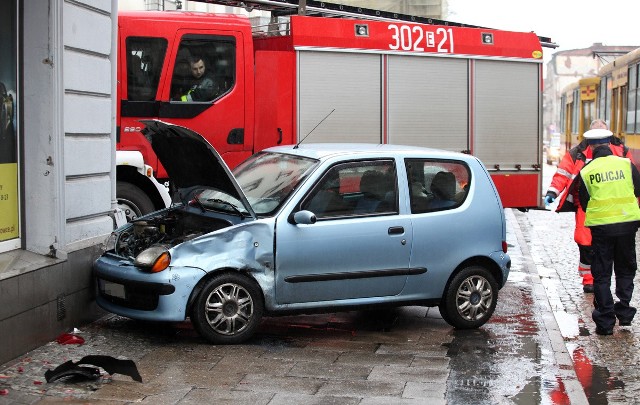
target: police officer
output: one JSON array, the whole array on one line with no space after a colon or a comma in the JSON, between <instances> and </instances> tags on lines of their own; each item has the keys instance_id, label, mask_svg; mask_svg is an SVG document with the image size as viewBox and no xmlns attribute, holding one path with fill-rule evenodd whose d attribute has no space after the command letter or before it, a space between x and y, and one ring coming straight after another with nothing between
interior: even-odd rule
<instances>
[{"instance_id":1,"label":"police officer","mask_svg":"<svg viewBox=\"0 0 640 405\"><path fill-rule=\"evenodd\" d=\"M550 205L560 194L560 198L556 212L575 212L575 222L574 239L578 246L579 256L578 271L582 279L584 293L593 293L593 279L591 273L591 265L593 253L591 247L591 233L588 228L584 226L584 219L585 215L584 208L578 204L578 193L574 194L573 181L586 163L592 159L592 150L586 138L567 152L558 166L544 200L546 206ZM609 147L614 155L632 158L627 149L617 137L610 137ZM608 129L606 124L603 120L597 119L590 124L590 129Z\"/></svg>"},{"instance_id":2,"label":"police officer","mask_svg":"<svg viewBox=\"0 0 640 405\"><path fill-rule=\"evenodd\" d=\"M635 166L629 159L615 156L608 145L613 132L605 129L593 129L584 133L584 137L593 149L593 160L582 168L578 181L580 204L585 208L585 224L591 231L592 239L593 259L591 270L594 280L594 307L592 317L596 325L596 333L600 335L611 335L617 318L621 327L630 325L636 312L635 308L630 306L634 286L633 282L637 266L636 262L635 235L640 224L640 210L637 197L640 196L640 174ZM615 271L616 288L615 292L619 301L615 303L610 290L612 271Z\"/></svg>"}]
</instances>

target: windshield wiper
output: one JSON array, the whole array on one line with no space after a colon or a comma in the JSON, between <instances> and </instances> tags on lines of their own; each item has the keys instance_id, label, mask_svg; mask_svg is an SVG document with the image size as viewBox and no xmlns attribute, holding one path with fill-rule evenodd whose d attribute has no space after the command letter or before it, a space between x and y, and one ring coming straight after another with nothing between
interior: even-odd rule
<instances>
[{"instance_id":1,"label":"windshield wiper","mask_svg":"<svg viewBox=\"0 0 640 405\"><path fill-rule=\"evenodd\" d=\"M209 202L217 203L231 207L233 211L239 215L241 219L244 219L244 214L233 204L225 200L214 198L210 199L206 201Z\"/></svg>"}]
</instances>

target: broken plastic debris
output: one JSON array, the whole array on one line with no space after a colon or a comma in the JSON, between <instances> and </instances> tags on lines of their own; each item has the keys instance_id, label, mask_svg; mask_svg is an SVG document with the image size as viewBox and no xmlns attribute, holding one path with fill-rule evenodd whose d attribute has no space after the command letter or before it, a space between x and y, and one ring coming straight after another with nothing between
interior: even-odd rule
<instances>
[{"instance_id":1,"label":"broken plastic debris","mask_svg":"<svg viewBox=\"0 0 640 405\"><path fill-rule=\"evenodd\" d=\"M62 378L86 379L95 380L100 377L100 372L98 368L92 367L82 367L81 364L97 366L103 368L108 374L120 374L130 376L134 381L143 382L135 364L132 360L121 360L110 356L100 355L90 355L84 357L79 361L75 363L71 361L66 362L57 367L53 370L47 370L45 373L46 382L50 383Z\"/></svg>"},{"instance_id":2,"label":"broken plastic debris","mask_svg":"<svg viewBox=\"0 0 640 405\"><path fill-rule=\"evenodd\" d=\"M59 344L77 344L81 345L85 342L84 338L68 333L63 333L56 339Z\"/></svg>"},{"instance_id":3,"label":"broken plastic debris","mask_svg":"<svg viewBox=\"0 0 640 405\"><path fill-rule=\"evenodd\" d=\"M8 395L9 391L8 389L1 389L0 391L0 395L4 396L7 395Z\"/></svg>"}]
</instances>

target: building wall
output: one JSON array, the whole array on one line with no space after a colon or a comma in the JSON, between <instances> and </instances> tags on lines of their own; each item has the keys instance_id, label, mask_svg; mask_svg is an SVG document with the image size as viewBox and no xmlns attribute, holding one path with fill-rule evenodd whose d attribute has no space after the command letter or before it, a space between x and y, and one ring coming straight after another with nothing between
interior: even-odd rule
<instances>
[{"instance_id":1,"label":"building wall","mask_svg":"<svg viewBox=\"0 0 640 405\"><path fill-rule=\"evenodd\" d=\"M20 105L19 128L21 143L21 166L22 248L0 254L0 362L5 362L54 338L60 333L96 318L100 314L95 305L91 280L91 265L99 253L99 246L113 229L114 223L112 217L115 207L115 58L114 42L117 0L85 0L63 1L21 0L23 45L19 50L23 58L18 65L19 79L22 85L18 96Z\"/></svg>"}]
</instances>

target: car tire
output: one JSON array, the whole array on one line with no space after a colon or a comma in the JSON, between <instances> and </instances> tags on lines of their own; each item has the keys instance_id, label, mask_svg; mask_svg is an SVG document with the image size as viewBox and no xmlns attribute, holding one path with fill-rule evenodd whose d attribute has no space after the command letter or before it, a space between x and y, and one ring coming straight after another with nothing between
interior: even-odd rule
<instances>
[{"instance_id":1,"label":"car tire","mask_svg":"<svg viewBox=\"0 0 640 405\"><path fill-rule=\"evenodd\" d=\"M232 273L224 273L207 281L195 300L191 315L191 320L195 328L201 336L211 343L216 344L236 344L245 341L251 337L259 325L264 306L260 289L254 281L243 275Z\"/></svg>"},{"instance_id":2,"label":"car tire","mask_svg":"<svg viewBox=\"0 0 640 405\"><path fill-rule=\"evenodd\" d=\"M116 185L118 206L125 214L128 223L141 216L149 213L155 210L155 206L149 197L138 187L130 183L121 181L117 181L117 185Z\"/></svg>"},{"instance_id":3,"label":"car tire","mask_svg":"<svg viewBox=\"0 0 640 405\"><path fill-rule=\"evenodd\" d=\"M479 266L470 266L457 273L449 284L439 308L444 320L457 329L467 329L478 328L489 320L495 309L498 296L498 284L492 274L484 268Z\"/></svg>"}]
</instances>

